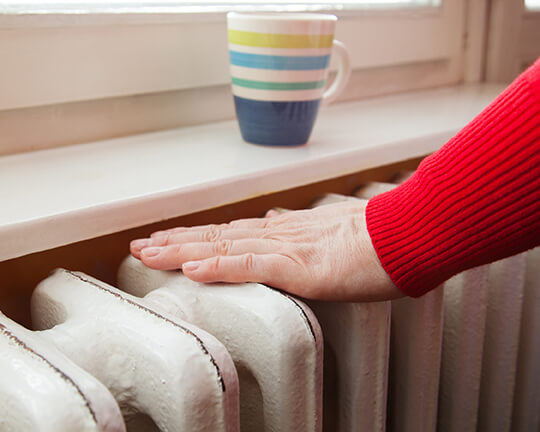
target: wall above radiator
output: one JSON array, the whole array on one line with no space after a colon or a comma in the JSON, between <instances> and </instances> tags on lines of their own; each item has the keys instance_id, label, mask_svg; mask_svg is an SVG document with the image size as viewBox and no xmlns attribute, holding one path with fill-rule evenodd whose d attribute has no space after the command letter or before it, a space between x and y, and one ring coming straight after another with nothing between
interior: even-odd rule
<instances>
[{"instance_id":1,"label":"wall above radiator","mask_svg":"<svg viewBox=\"0 0 540 432\"><path fill-rule=\"evenodd\" d=\"M2 208L0 215L0 261L223 205L429 154L439 147L478 113L502 90L502 86L482 84L445 88L335 105L321 112L310 142L304 146L293 148L273 148L250 145L242 141L235 122L225 122L59 148L0 157L0 193Z\"/></svg>"}]
</instances>

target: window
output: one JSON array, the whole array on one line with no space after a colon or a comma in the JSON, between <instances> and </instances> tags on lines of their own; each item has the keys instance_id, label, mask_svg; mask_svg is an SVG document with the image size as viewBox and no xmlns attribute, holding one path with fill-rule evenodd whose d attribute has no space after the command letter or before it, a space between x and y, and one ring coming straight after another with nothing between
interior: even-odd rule
<instances>
[{"instance_id":1,"label":"window","mask_svg":"<svg viewBox=\"0 0 540 432\"><path fill-rule=\"evenodd\" d=\"M536 60L540 54L540 8L540 0L526 0L522 2L516 1L494 2L491 9L490 26L487 55L486 74L488 81L509 81Z\"/></svg>"},{"instance_id":2,"label":"window","mask_svg":"<svg viewBox=\"0 0 540 432\"><path fill-rule=\"evenodd\" d=\"M540 10L540 0L525 0L525 5L528 10L532 10L532 11L536 10Z\"/></svg>"},{"instance_id":3,"label":"window","mask_svg":"<svg viewBox=\"0 0 540 432\"><path fill-rule=\"evenodd\" d=\"M377 68L431 61L455 61L462 53L464 0L446 1L439 5L438 0L326 1L287 2L282 0L274 1L271 7L261 0L243 1L182 2L167 0L156 2L139 2L120 0L115 2L71 0L60 2L33 2L12 0L0 6L0 50L3 56L0 86L0 110L138 94L144 94L227 84L229 80L225 14L220 8L234 4L235 8L257 7L331 11L340 17L336 37L345 42L351 52L353 69Z\"/></svg>"}]
</instances>

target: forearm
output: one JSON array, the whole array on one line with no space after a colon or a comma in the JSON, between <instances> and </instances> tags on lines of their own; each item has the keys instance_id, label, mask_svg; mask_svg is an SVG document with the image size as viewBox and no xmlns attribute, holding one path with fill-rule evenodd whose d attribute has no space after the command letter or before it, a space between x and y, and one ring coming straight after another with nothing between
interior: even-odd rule
<instances>
[{"instance_id":1,"label":"forearm","mask_svg":"<svg viewBox=\"0 0 540 432\"><path fill-rule=\"evenodd\" d=\"M420 296L460 271L518 253L540 244L540 60L535 65L517 79L487 108L435 154L425 159L413 177L393 191L378 196L370 200L366 211L367 225L375 249L383 266L396 285L409 296Z\"/></svg>"}]
</instances>

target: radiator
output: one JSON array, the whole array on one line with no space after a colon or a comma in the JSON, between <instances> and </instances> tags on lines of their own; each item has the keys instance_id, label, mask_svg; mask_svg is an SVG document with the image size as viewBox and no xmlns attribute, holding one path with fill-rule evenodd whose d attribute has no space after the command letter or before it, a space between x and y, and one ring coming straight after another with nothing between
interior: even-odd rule
<instances>
[{"instance_id":1,"label":"radiator","mask_svg":"<svg viewBox=\"0 0 540 432\"><path fill-rule=\"evenodd\" d=\"M256 283L201 285L176 272L153 271L128 256L119 268L117 288L80 272L59 268L35 288L31 302L33 331L0 314L0 431L266 431L270 432L437 431L540 431L540 248L459 274L422 298L370 303L336 303L304 300ZM396 186L383 183L369 183L351 196L328 194L313 202L314 206L369 197Z\"/></svg>"}]
</instances>

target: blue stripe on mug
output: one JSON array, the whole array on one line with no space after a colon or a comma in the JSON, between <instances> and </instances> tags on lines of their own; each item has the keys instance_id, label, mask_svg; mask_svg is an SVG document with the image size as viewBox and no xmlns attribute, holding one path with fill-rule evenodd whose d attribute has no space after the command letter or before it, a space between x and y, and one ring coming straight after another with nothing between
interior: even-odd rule
<instances>
[{"instance_id":1,"label":"blue stripe on mug","mask_svg":"<svg viewBox=\"0 0 540 432\"><path fill-rule=\"evenodd\" d=\"M324 69L328 66L330 55L316 56L282 56L242 53L235 51L230 51L230 61L232 65L253 68L277 70L311 70Z\"/></svg>"}]
</instances>

